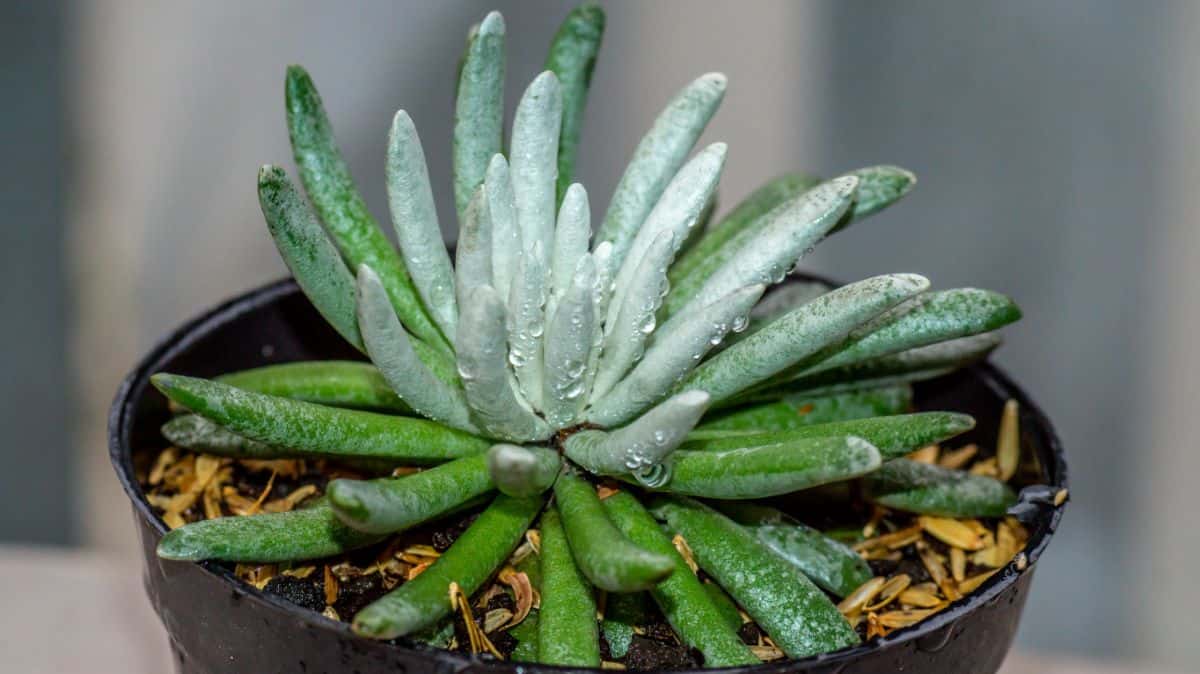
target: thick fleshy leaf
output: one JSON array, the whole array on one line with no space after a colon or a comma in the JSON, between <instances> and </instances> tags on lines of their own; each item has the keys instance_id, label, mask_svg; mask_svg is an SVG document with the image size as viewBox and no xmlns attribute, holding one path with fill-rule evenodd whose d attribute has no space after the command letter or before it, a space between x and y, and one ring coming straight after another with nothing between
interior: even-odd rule
<instances>
[{"instance_id":1,"label":"thick fleshy leaf","mask_svg":"<svg viewBox=\"0 0 1200 674\"><path fill-rule=\"evenodd\" d=\"M879 468L882 460L879 451L867 441L853 436L798 439L776 444L721 451L693 451L677 450L668 459L668 480L654 487L662 491L715 499L755 499L775 496L864 475Z\"/></svg>"},{"instance_id":2,"label":"thick fleshy leaf","mask_svg":"<svg viewBox=\"0 0 1200 674\"><path fill-rule=\"evenodd\" d=\"M853 330L899 303L924 291L928 286L928 280L918 275L908 274L895 274L875 277L839 288L773 321L754 334L713 357L679 385L683 389L698 389L708 391L717 402L730 398L738 393L847 338Z\"/></svg>"},{"instance_id":3,"label":"thick fleshy leaf","mask_svg":"<svg viewBox=\"0 0 1200 674\"><path fill-rule=\"evenodd\" d=\"M550 430L518 396L511 383L505 358L507 337L504 305L491 287L483 286L473 292L462 316L456 340L459 371L474 422L492 437L520 442L545 439L550 435Z\"/></svg>"},{"instance_id":4,"label":"thick fleshy leaf","mask_svg":"<svg viewBox=\"0 0 1200 674\"><path fill-rule=\"evenodd\" d=\"M831 601L795 567L774 553L744 528L699 502L682 498L658 498L651 505L651 512L667 521L668 529L682 536L688 543L699 566L736 600L737 604L770 636L775 645L793 659L835 651L859 643L857 634Z\"/></svg>"},{"instance_id":5,"label":"thick fleshy leaf","mask_svg":"<svg viewBox=\"0 0 1200 674\"><path fill-rule=\"evenodd\" d=\"M552 486L562 467L562 462L558 453L545 447L498 444L490 448L487 454L487 468L492 480L498 489L509 496L526 497L535 495L548 489Z\"/></svg>"},{"instance_id":6,"label":"thick fleshy leaf","mask_svg":"<svg viewBox=\"0 0 1200 674\"><path fill-rule=\"evenodd\" d=\"M509 158L517 215L525 248L529 249L534 242L540 242L547 255L553 250L555 218L557 161L558 144L562 118L562 96L557 78L551 71L544 71L530 84L518 104L513 121L511 148Z\"/></svg>"},{"instance_id":7,"label":"thick fleshy leaf","mask_svg":"<svg viewBox=\"0 0 1200 674\"><path fill-rule=\"evenodd\" d=\"M693 274L673 287L664 304L667 314L673 316L706 305L737 288L756 283L771 285L781 282L803 257L807 255L834 226L851 205L859 181L855 176L847 175L821 184L773 210L768 220L761 229L708 276Z\"/></svg>"},{"instance_id":8,"label":"thick fleshy leaf","mask_svg":"<svg viewBox=\"0 0 1200 674\"><path fill-rule=\"evenodd\" d=\"M758 540L797 568L821 588L840 597L845 597L870 579L874 575L868 563L852 548L823 534L818 530L809 527L787 514L774 508L744 501L733 501L714 504L717 509L752 532Z\"/></svg>"},{"instance_id":9,"label":"thick fleshy leaf","mask_svg":"<svg viewBox=\"0 0 1200 674\"><path fill-rule=\"evenodd\" d=\"M786 376L772 382L793 391L859 383L916 374L960 368L987 357L1003 340L997 332L988 332L912 348L895 353L805 375Z\"/></svg>"},{"instance_id":10,"label":"thick fleshy leaf","mask_svg":"<svg viewBox=\"0 0 1200 674\"><path fill-rule=\"evenodd\" d=\"M508 163L503 155L495 154L489 164L485 180L485 197L488 205L487 209L492 225L492 262L493 286L501 298L508 298L513 280L516 276L519 262L523 249L520 228L517 218L515 200Z\"/></svg>"},{"instance_id":11,"label":"thick fleshy leaf","mask_svg":"<svg viewBox=\"0 0 1200 674\"><path fill-rule=\"evenodd\" d=\"M412 464L427 465L484 452L491 443L480 438L422 419L335 408L244 391L228 385L196 378L160 373L152 377L152 384L172 400L241 436L271 445L293 449L300 455L334 457L370 457L403 460Z\"/></svg>"},{"instance_id":12,"label":"thick fleshy leaf","mask_svg":"<svg viewBox=\"0 0 1200 674\"><path fill-rule=\"evenodd\" d=\"M503 87L505 72L505 23L500 13L493 11L486 16L469 40L467 49L459 74L453 135L453 155L455 204L461 222L465 220L467 205L484 178L490 159L502 150L504 107Z\"/></svg>"},{"instance_id":13,"label":"thick fleshy leaf","mask_svg":"<svg viewBox=\"0 0 1200 674\"><path fill-rule=\"evenodd\" d=\"M681 282L697 269L708 265L706 276L716 269L725 257L721 251L727 247L736 250L766 223L765 216L778 206L796 197L820 183L820 179L804 174L785 174L769 181L748 196L718 222L707 229L696 244L676 261L671 270L670 279L673 284Z\"/></svg>"},{"instance_id":14,"label":"thick fleshy leaf","mask_svg":"<svg viewBox=\"0 0 1200 674\"><path fill-rule=\"evenodd\" d=\"M577 147L580 137L589 87L606 22L605 14L602 8L593 4L583 4L571 10L560 26L551 44L545 68L555 73L561 85L563 104L562 126L558 150L557 196L561 203L572 180Z\"/></svg>"},{"instance_id":15,"label":"thick fleshy leaf","mask_svg":"<svg viewBox=\"0 0 1200 674\"><path fill-rule=\"evenodd\" d=\"M493 279L492 261L493 257L492 222L485 193L485 187L481 186L472 198L463 214L455 254L455 288L458 305L462 306L472 289L485 285L492 285Z\"/></svg>"},{"instance_id":16,"label":"thick fleshy leaf","mask_svg":"<svg viewBox=\"0 0 1200 674\"><path fill-rule=\"evenodd\" d=\"M729 332L745 326L749 310L762 294L764 286L754 285L737 291L688 317L656 335L645 356L624 379L594 404L588 414L589 420L600 425L611 426L625 423L643 409L660 399L697 367L704 356L722 341ZM676 390L683 391L693 387L679 386Z\"/></svg>"},{"instance_id":17,"label":"thick fleshy leaf","mask_svg":"<svg viewBox=\"0 0 1200 674\"><path fill-rule=\"evenodd\" d=\"M350 270L361 264L368 264L379 274L402 322L415 336L447 354L451 351L448 338L440 333L425 310L399 255L371 215L357 189L333 137L332 129L319 95L309 75L302 67L292 65L288 67L286 83L287 122L295 161L305 189L329 235L337 246Z\"/></svg>"},{"instance_id":18,"label":"thick fleshy leaf","mask_svg":"<svg viewBox=\"0 0 1200 674\"><path fill-rule=\"evenodd\" d=\"M191 561L212 560L261 563L292 562L333 556L378 542L383 536L361 532L342 524L334 514L327 500L321 499L309 506L282 513L262 513L251 516L230 516L194 522L166 533L157 545L157 555L162 559Z\"/></svg>"},{"instance_id":19,"label":"thick fleshy leaf","mask_svg":"<svg viewBox=\"0 0 1200 674\"><path fill-rule=\"evenodd\" d=\"M765 432L787 430L815 424L898 414L910 411L912 404L912 390L907 384L887 387L873 388L824 396L811 396L803 394L785 394L761 405L743 407L708 415L696 431L736 430Z\"/></svg>"},{"instance_id":20,"label":"thick fleshy leaf","mask_svg":"<svg viewBox=\"0 0 1200 674\"><path fill-rule=\"evenodd\" d=\"M552 281L552 296L557 299L567 292L570 287L581 258L588 253L589 240L591 235L589 202L586 190L581 184L575 183L567 190L559 210L554 240L554 246L551 265Z\"/></svg>"},{"instance_id":21,"label":"thick fleshy leaf","mask_svg":"<svg viewBox=\"0 0 1200 674\"><path fill-rule=\"evenodd\" d=\"M706 451L721 451L785 443L805 438L854 436L864 439L876 447L884 460L901 457L924 446L944 441L972 429L975 424L974 419L968 415L950 412L923 412L917 413L869 418L810 425L786 431L744 433L732 431L694 431L682 448L689 450Z\"/></svg>"},{"instance_id":22,"label":"thick fleshy leaf","mask_svg":"<svg viewBox=\"0 0 1200 674\"><path fill-rule=\"evenodd\" d=\"M676 174L722 100L727 84L724 74L708 73L693 81L671 100L642 139L617 186L596 240L612 242L615 267L622 264L637 233L672 178Z\"/></svg>"},{"instance_id":23,"label":"thick fleshy leaf","mask_svg":"<svg viewBox=\"0 0 1200 674\"><path fill-rule=\"evenodd\" d=\"M1019 319L1022 312L1011 299L996 292L972 288L961 288L927 293L901 305L867 325L835 353L797 373L807 375L907 350L995 330Z\"/></svg>"},{"instance_id":24,"label":"thick fleshy leaf","mask_svg":"<svg viewBox=\"0 0 1200 674\"><path fill-rule=\"evenodd\" d=\"M384 410L407 413L412 411L392 390L382 375L374 365L361 361L305 361L277 364L228 373L215 378L219 382L256 392L337 407Z\"/></svg>"},{"instance_id":25,"label":"thick fleshy leaf","mask_svg":"<svg viewBox=\"0 0 1200 674\"><path fill-rule=\"evenodd\" d=\"M616 320L615 312L623 307L624 295L635 290L634 279L646 254L664 232L670 232L673 238L672 259L694 228L704 206L712 196L723 169L727 148L724 143L714 143L700 152L674 176L634 237L615 276L614 303L609 312L608 321ZM671 261L669 258L661 273L665 277Z\"/></svg>"},{"instance_id":26,"label":"thick fleshy leaf","mask_svg":"<svg viewBox=\"0 0 1200 674\"><path fill-rule=\"evenodd\" d=\"M402 254L426 309L446 336L455 335L457 321L457 305L453 267L441 233L422 147L413 122L405 111L399 110L394 117L389 138L386 167L387 189L390 209Z\"/></svg>"},{"instance_id":27,"label":"thick fleshy leaf","mask_svg":"<svg viewBox=\"0 0 1200 674\"><path fill-rule=\"evenodd\" d=\"M1016 501L1016 495L1010 487L996 479L906 459L894 459L863 482L867 498L881 505L910 512L948 517L1001 517Z\"/></svg>"},{"instance_id":28,"label":"thick fleshy leaf","mask_svg":"<svg viewBox=\"0 0 1200 674\"><path fill-rule=\"evenodd\" d=\"M667 290L666 271L672 256L675 244L672 232L663 230L646 252L633 276L627 282L629 286L621 298L621 306L613 311L613 315L606 325L604 341L592 396L596 399L606 394L642 356L646 341L656 326L656 313Z\"/></svg>"},{"instance_id":29,"label":"thick fleshy leaf","mask_svg":"<svg viewBox=\"0 0 1200 674\"><path fill-rule=\"evenodd\" d=\"M336 515L346 525L365 533L384 534L401 531L461 509L466 504L495 489L487 469L487 456L479 454L461 458L414 474L397 478L372 480L334 479L327 486L326 495Z\"/></svg>"},{"instance_id":30,"label":"thick fleshy leaf","mask_svg":"<svg viewBox=\"0 0 1200 674\"><path fill-rule=\"evenodd\" d=\"M476 433L477 429L471 422L464 394L457 384L442 381L420 361L409 337L397 318L379 278L367 265L361 265L358 272L357 311L359 326L368 354L395 392L421 415L460 430Z\"/></svg>"},{"instance_id":31,"label":"thick fleshy leaf","mask_svg":"<svg viewBox=\"0 0 1200 674\"><path fill-rule=\"evenodd\" d=\"M661 471L654 470L666 456L679 446L707 409L709 398L704 392L689 391L669 398L639 417L627 426L609 432L590 430L575 433L566 440L564 451L568 457L592 473L604 475L634 474L643 476L653 483L653 478L661 476Z\"/></svg>"},{"instance_id":32,"label":"thick fleshy leaf","mask_svg":"<svg viewBox=\"0 0 1200 674\"><path fill-rule=\"evenodd\" d=\"M313 213L298 194L282 168L268 165L260 169L258 180L259 200L267 225L283 260L310 301L326 320L343 338L360 350L364 349L355 318L354 277L345 265L337 249L328 237Z\"/></svg>"},{"instance_id":33,"label":"thick fleshy leaf","mask_svg":"<svg viewBox=\"0 0 1200 674\"><path fill-rule=\"evenodd\" d=\"M508 361L514 371L520 390L526 401L540 409L542 405L544 366L544 354L545 306L547 299L546 283L547 279L546 262L541 241L536 241L519 260L516 274L511 287L507 307Z\"/></svg>"},{"instance_id":34,"label":"thick fleshy leaf","mask_svg":"<svg viewBox=\"0 0 1200 674\"><path fill-rule=\"evenodd\" d=\"M879 165L856 170L852 172L860 181L854 204L848 217L833 230L838 231L852 222L865 218L878 212L894 203L910 192L917 182L916 176L912 172L899 167L887 165Z\"/></svg>"},{"instance_id":35,"label":"thick fleshy leaf","mask_svg":"<svg viewBox=\"0 0 1200 674\"><path fill-rule=\"evenodd\" d=\"M552 428L563 428L575 422L586 403L589 384L587 377L587 364L594 340L595 318L594 300L595 264L590 255L586 254L579 260L572 284L560 301L546 328L544 344L544 372L543 409L546 420Z\"/></svg>"}]
</instances>

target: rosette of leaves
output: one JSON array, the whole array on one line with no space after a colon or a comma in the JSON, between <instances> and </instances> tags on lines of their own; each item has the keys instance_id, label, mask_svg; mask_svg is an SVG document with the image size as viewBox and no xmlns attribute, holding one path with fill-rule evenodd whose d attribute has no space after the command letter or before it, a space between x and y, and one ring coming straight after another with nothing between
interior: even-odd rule
<instances>
[{"instance_id":1,"label":"rosette of leaves","mask_svg":"<svg viewBox=\"0 0 1200 674\"><path fill-rule=\"evenodd\" d=\"M859 639L831 602L871 575L853 551L784 517L770 518L773 537L763 537L727 503L769 497L865 476L870 496L897 508L962 516L1002 514L1014 495L996 480L905 462L904 454L972 428L965 414L909 412L909 382L943 374L984 356L1000 342L994 331L1020 316L1010 299L970 288L934 291L919 274L886 274L840 287L791 282L766 295L822 239L889 206L913 187L913 175L893 166L868 167L826 180L798 173L773 179L719 219L712 216L727 149L723 142L692 150L726 92L722 74L703 74L671 98L634 153L593 236L589 193L571 178L587 90L605 21L600 9L586 5L571 12L553 41L546 68L523 92L504 146L505 24L496 12L472 29L459 68L452 151L458 245L452 257L443 242L422 145L408 113L397 111L390 128L385 173L397 251L364 205L335 142L319 95L305 70L289 67L286 82L287 122L306 201L281 167L264 166L257 184L269 231L298 284L323 317L371 362L291 363L201 380L162 372L152 380L173 402L189 411L164 426L165 436L179 447L240 458L321 457L371 465L425 467L405 477L331 481L322 499L302 510L195 522L165 534L157 551L167 559L284 563L337 555L431 520L487 502L482 514L435 564L356 614L352 627L362 635L391 639L432 629L451 612L450 583L470 596L496 572L532 525L541 529L541 606L535 659L556 664L599 665L595 594L649 591L683 642L701 651L708 667L758 662L727 619L728 599L699 582L666 532L682 535L688 555L792 658L846 647Z\"/></svg>"}]
</instances>

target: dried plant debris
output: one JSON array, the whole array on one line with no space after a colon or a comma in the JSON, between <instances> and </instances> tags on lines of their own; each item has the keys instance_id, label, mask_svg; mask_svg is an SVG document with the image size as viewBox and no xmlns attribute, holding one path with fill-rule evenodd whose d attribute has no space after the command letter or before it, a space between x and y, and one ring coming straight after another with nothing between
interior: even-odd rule
<instances>
[{"instance_id":1,"label":"dried plant debris","mask_svg":"<svg viewBox=\"0 0 1200 674\"><path fill-rule=\"evenodd\" d=\"M849 545L869 565L873 576L844 597L833 597L840 612L864 639L881 637L929 618L975 590L1007 564L1027 565L1024 549L1030 534L1016 518L958 518L913 514L876 504L856 503L850 510L861 514L858 524L825 532ZM302 509L317 499L333 477L374 477L361 470L321 459L237 459L204 455L169 447L145 463L139 477L149 501L171 529L199 520ZM232 565L240 580L336 621L348 622L361 608L428 569L475 519L477 510L468 510L340 557L300 563ZM438 628L425 631L417 639L431 645L497 659L522 659L521 639L535 638L539 603L541 532L530 528L502 569L471 598L454 583L446 589L454 611ZM601 631L602 669L641 671L686 669L703 666L703 654L681 642L652 601L640 602L631 623L626 601L613 602L611 594L597 592L597 619L607 627ZM953 449L930 444L905 457L911 461L1010 479L1019 465L1015 402L1005 407L995 454L970 443ZM737 634L755 655L767 663L787 656L747 614L731 602L729 607L742 622ZM698 565L687 540L676 534L671 542L689 569L707 585L713 582ZM629 623L631 631L616 650L606 637L613 620ZM384 475L409 475L420 468L389 468ZM598 495L603 499L618 491L613 485L602 484ZM1065 489L1055 500L1066 500Z\"/></svg>"}]
</instances>

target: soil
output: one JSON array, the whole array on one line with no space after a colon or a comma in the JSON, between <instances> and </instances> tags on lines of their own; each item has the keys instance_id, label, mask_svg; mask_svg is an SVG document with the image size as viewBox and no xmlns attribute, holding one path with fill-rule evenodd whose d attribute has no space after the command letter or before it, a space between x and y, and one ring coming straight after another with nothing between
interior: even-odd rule
<instances>
[{"instance_id":1,"label":"soil","mask_svg":"<svg viewBox=\"0 0 1200 674\"><path fill-rule=\"evenodd\" d=\"M477 517L480 507L406 532L380 544L336 558L276 566L230 565L241 578L258 584L262 590L313 611L346 622L366 606L404 582L403 573L385 571L383 561L400 559L401 552L421 545L429 556L446 551ZM230 468L223 481L223 490L237 492L220 502L221 515L236 515L236 503L253 502L265 493L272 499L261 506L266 508L311 485L320 493L331 478L344 476L363 477L359 472L319 461L258 462L233 460L221 465ZM636 671L667 671L703 667L703 654L682 644L652 602L647 602L650 612L623 657L614 658L601 630L600 647L603 660ZM774 505L799 516L807 524L824 530L861 528L872 516L872 510L851 487L843 486L772 500ZM932 580L914 545L906 545L889 557L867 561L876 576L891 577L906 573L914 585ZM484 605L475 597L471 609L480 627L487 612L496 609L516 610L516 603L505 585L502 591L492 593ZM150 485L151 462L144 462L138 476L149 495L173 496L169 478ZM500 655L507 660L519 642L505 630L495 630L487 636ZM751 621L741 626L738 636L750 646L771 645L768 636ZM470 641L462 613L454 614L452 649L466 651ZM183 521L197 521L207 516L202 498L179 513ZM895 513L882 523L881 533L911 524L911 516ZM336 601L327 605L325 573L336 574ZM932 551L946 556L950 548L943 542L928 536L923 539ZM873 637L866 620L859 620L854 627L865 640ZM990 570L972 562L968 564L967 577ZM183 451L173 458L179 465L196 460ZM984 521L990 530L995 528L995 521ZM400 568L418 572L411 563Z\"/></svg>"}]
</instances>

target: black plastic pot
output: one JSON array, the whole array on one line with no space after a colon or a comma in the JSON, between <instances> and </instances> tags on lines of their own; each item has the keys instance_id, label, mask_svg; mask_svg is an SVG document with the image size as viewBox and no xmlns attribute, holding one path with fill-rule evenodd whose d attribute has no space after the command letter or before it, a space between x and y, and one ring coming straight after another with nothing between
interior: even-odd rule
<instances>
[{"instance_id":1,"label":"black plastic pot","mask_svg":"<svg viewBox=\"0 0 1200 674\"><path fill-rule=\"evenodd\" d=\"M161 370L204 377L265 364L298 360L358 357L324 322L290 280L262 287L228 302L181 327L143 359L119 388L108 420L111 461L132 504L144 556L146 590L167 631L180 674L296 672L393 673L506 672L536 674L562 668L491 661L410 644L372 641L355 636L346 626L244 584L219 564L162 561L155 554L155 547L166 528L147 502L134 474L134 461L145 461L164 445L158 429L168 416L165 399L148 384L150 375ZM856 673L913 672L966 674L996 672L1011 645L1036 564L1061 518L1062 506L1054 507L1049 496L1068 483L1063 451L1049 421L1018 387L994 366L982 364L917 388L920 407L963 411L973 414L979 423L972 439L991 445L1004 399L1015 398L1021 403L1023 456L1037 457L1032 469L1041 473L1039 481L1052 489L1025 489L1023 518L1032 535L1023 557L994 575L979 590L928 620L857 647L824 656L737 669L739 673L770 674L786 672Z\"/></svg>"}]
</instances>

